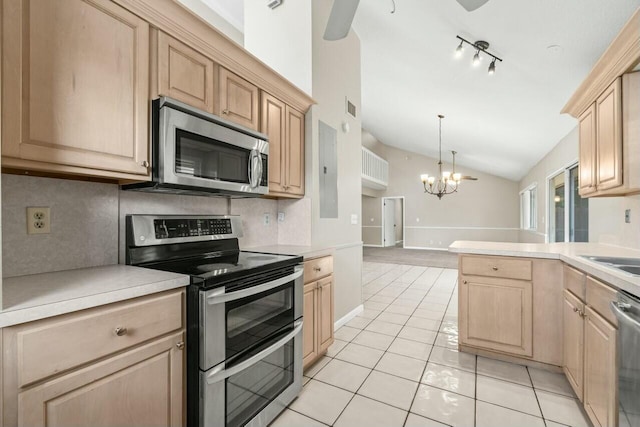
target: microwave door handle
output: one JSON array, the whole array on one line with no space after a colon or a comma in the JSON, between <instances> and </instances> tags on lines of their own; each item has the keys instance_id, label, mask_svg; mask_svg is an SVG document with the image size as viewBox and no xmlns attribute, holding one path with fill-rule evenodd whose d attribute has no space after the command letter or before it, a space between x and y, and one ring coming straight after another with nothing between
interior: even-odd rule
<instances>
[{"instance_id":1,"label":"microwave door handle","mask_svg":"<svg viewBox=\"0 0 640 427\"><path fill-rule=\"evenodd\" d=\"M259 187L261 184L263 172L263 167L262 158L260 153L257 153L257 163L258 171L256 183L256 187Z\"/></svg>"},{"instance_id":2,"label":"microwave door handle","mask_svg":"<svg viewBox=\"0 0 640 427\"><path fill-rule=\"evenodd\" d=\"M230 293L213 294L206 297L207 303L208 305L212 305L236 300L264 292L295 280L302 276L303 272L303 268L300 266L296 266L294 273L289 275L266 283Z\"/></svg>"},{"instance_id":3,"label":"microwave door handle","mask_svg":"<svg viewBox=\"0 0 640 427\"><path fill-rule=\"evenodd\" d=\"M208 385L218 382L247 369L261 360L262 360L282 347L293 338L300 333L303 327L303 320L297 320L294 324L296 328L271 346L248 359L228 369L224 369L224 362L217 366L211 369L211 372L207 374L206 381Z\"/></svg>"},{"instance_id":4,"label":"microwave door handle","mask_svg":"<svg viewBox=\"0 0 640 427\"><path fill-rule=\"evenodd\" d=\"M248 162L248 171L247 169L248 175L248 182L250 187L253 187L253 169L252 164L254 152L254 150L252 150L249 155Z\"/></svg>"}]
</instances>

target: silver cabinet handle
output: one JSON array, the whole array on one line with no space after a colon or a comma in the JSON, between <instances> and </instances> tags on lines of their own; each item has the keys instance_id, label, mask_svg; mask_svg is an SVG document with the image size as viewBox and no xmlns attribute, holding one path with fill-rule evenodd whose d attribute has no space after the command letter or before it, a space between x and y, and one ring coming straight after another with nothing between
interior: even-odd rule
<instances>
[{"instance_id":1,"label":"silver cabinet handle","mask_svg":"<svg viewBox=\"0 0 640 427\"><path fill-rule=\"evenodd\" d=\"M494 271L498 271L498 267L497 266L493 266L492 269Z\"/></svg>"},{"instance_id":2,"label":"silver cabinet handle","mask_svg":"<svg viewBox=\"0 0 640 427\"><path fill-rule=\"evenodd\" d=\"M321 270L321 268L319 267L314 267L313 270L317 272L320 272Z\"/></svg>"},{"instance_id":3,"label":"silver cabinet handle","mask_svg":"<svg viewBox=\"0 0 640 427\"><path fill-rule=\"evenodd\" d=\"M184 342L183 341L176 343L176 347L180 350L183 350L185 346Z\"/></svg>"},{"instance_id":4,"label":"silver cabinet handle","mask_svg":"<svg viewBox=\"0 0 640 427\"><path fill-rule=\"evenodd\" d=\"M224 369L224 362L213 368L211 370L206 379L207 384L212 384L223 380L250 367L284 346L288 342L302 331L303 325L303 320L299 320L295 322L294 330L279 340L267 349L263 350L250 358L228 369Z\"/></svg>"},{"instance_id":5,"label":"silver cabinet handle","mask_svg":"<svg viewBox=\"0 0 640 427\"><path fill-rule=\"evenodd\" d=\"M219 289L214 289L211 294L206 297L207 304L211 305L239 299L264 292L277 287L301 277L303 273L303 268L296 265L294 273L267 283L251 287L250 288L228 293L215 293Z\"/></svg>"},{"instance_id":6,"label":"silver cabinet handle","mask_svg":"<svg viewBox=\"0 0 640 427\"><path fill-rule=\"evenodd\" d=\"M626 311L631 306L626 307L624 303L620 303L615 301L610 301L610 307L618 319L625 322L629 323L640 331L640 322L629 315Z\"/></svg>"},{"instance_id":7,"label":"silver cabinet handle","mask_svg":"<svg viewBox=\"0 0 640 427\"><path fill-rule=\"evenodd\" d=\"M141 162L141 165L144 167L149 167L149 162L146 160L145 160Z\"/></svg>"},{"instance_id":8,"label":"silver cabinet handle","mask_svg":"<svg viewBox=\"0 0 640 427\"><path fill-rule=\"evenodd\" d=\"M230 114L229 113L229 110L227 109L225 109L221 112L226 115Z\"/></svg>"},{"instance_id":9,"label":"silver cabinet handle","mask_svg":"<svg viewBox=\"0 0 640 427\"><path fill-rule=\"evenodd\" d=\"M465 280L464 279L463 284L468 284L468 282L469 281Z\"/></svg>"},{"instance_id":10,"label":"silver cabinet handle","mask_svg":"<svg viewBox=\"0 0 640 427\"><path fill-rule=\"evenodd\" d=\"M123 336L127 335L128 331L129 330L125 327L116 327L114 331L114 333L118 336Z\"/></svg>"},{"instance_id":11,"label":"silver cabinet handle","mask_svg":"<svg viewBox=\"0 0 640 427\"><path fill-rule=\"evenodd\" d=\"M580 310L576 307L574 307L573 310L574 312L578 312Z\"/></svg>"}]
</instances>

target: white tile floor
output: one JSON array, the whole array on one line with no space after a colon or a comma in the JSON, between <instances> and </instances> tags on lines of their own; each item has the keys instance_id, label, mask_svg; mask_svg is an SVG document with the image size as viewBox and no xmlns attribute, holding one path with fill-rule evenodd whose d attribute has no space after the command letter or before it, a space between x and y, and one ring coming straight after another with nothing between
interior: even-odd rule
<instances>
[{"instance_id":1,"label":"white tile floor","mask_svg":"<svg viewBox=\"0 0 640 427\"><path fill-rule=\"evenodd\" d=\"M305 372L303 393L272 423L274 427L350 426L413 427L461 426L522 427L591 426L563 375L457 352L457 270L365 262L363 268L363 293L365 311L335 332L335 341L326 356Z\"/></svg>"}]
</instances>

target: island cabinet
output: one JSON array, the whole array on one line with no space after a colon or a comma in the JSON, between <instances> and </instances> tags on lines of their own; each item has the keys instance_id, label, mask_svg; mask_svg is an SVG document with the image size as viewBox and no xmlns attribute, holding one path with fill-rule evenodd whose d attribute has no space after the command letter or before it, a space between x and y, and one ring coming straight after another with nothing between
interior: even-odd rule
<instances>
[{"instance_id":1,"label":"island cabinet","mask_svg":"<svg viewBox=\"0 0 640 427\"><path fill-rule=\"evenodd\" d=\"M58 0L33 3L27 0L2 1L2 167L119 179L149 180L148 132L149 68L149 25L141 18L108 0Z\"/></svg>"},{"instance_id":2,"label":"island cabinet","mask_svg":"<svg viewBox=\"0 0 640 427\"><path fill-rule=\"evenodd\" d=\"M334 306L333 271L333 256L327 256L304 261L304 298L303 315L304 319L303 336L303 367L305 368L309 366L325 353L334 340Z\"/></svg>"},{"instance_id":3,"label":"island cabinet","mask_svg":"<svg viewBox=\"0 0 640 427\"><path fill-rule=\"evenodd\" d=\"M562 287L560 279L561 265L559 261L513 257L461 255L459 261L459 344L461 349L479 354L507 356L530 361L560 366L562 362L562 332L557 326L562 320Z\"/></svg>"},{"instance_id":4,"label":"island cabinet","mask_svg":"<svg viewBox=\"0 0 640 427\"><path fill-rule=\"evenodd\" d=\"M581 197L626 195L640 192L640 72L632 72L616 78L604 91L578 118L579 124L579 156L580 160L579 189Z\"/></svg>"},{"instance_id":5,"label":"island cabinet","mask_svg":"<svg viewBox=\"0 0 640 427\"><path fill-rule=\"evenodd\" d=\"M617 426L617 363L616 346L617 324L615 317L608 308L610 302L616 299L615 289L569 266L564 266L564 354L563 369L576 394L582 402L586 412L595 426Z\"/></svg>"},{"instance_id":6,"label":"island cabinet","mask_svg":"<svg viewBox=\"0 0 640 427\"><path fill-rule=\"evenodd\" d=\"M269 136L269 195L288 198L302 198L305 192L304 181L304 114L300 112L271 95L263 91L261 95L261 131Z\"/></svg>"},{"instance_id":7,"label":"island cabinet","mask_svg":"<svg viewBox=\"0 0 640 427\"><path fill-rule=\"evenodd\" d=\"M179 426L184 424L183 406L184 396L184 291L168 291L163 293L112 304L2 329L3 426L112 426L116 425Z\"/></svg>"}]
</instances>

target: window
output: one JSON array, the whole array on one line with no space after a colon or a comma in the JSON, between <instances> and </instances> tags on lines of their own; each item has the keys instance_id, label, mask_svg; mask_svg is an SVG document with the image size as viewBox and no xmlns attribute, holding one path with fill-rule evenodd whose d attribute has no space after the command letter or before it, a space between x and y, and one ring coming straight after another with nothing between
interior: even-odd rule
<instances>
[{"instance_id":1,"label":"window","mask_svg":"<svg viewBox=\"0 0 640 427\"><path fill-rule=\"evenodd\" d=\"M520 205L521 221L520 225L522 229L529 230L536 230L537 226L536 219L537 205L536 201L537 185L535 183L520 192Z\"/></svg>"},{"instance_id":2,"label":"window","mask_svg":"<svg viewBox=\"0 0 640 427\"><path fill-rule=\"evenodd\" d=\"M578 168L578 164L573 164L553 176L549 178L548 184L549 206L549 228L548 230L549 242L588 242L588 199L580 197L579 193Z\"/></svg>"}]
</instances>

